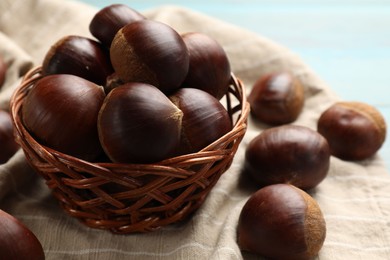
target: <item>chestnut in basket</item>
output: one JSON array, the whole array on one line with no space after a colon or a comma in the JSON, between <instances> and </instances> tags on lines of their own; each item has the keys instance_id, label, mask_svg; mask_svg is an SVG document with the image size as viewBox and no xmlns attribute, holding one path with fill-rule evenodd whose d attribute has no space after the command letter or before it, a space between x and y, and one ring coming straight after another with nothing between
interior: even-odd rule
<instances>
[{"instance_id":1,"label":"chestnut in basket","mask_svg":"<svg viewBox=\"0 0 390 260\"><path fill-rule=\"evenodd\" d=\"M261 185L267 185L279 183L288 183L305 190L313 188L319 184L327 175L330 163L330 151L328 143L325 138L315 131L307 127L290 125L285 125L271 128L265 130L253 139L246 148L244 171L248 173Z\"/></svg>"},{"instance_id":2,"label":"chestnut in basket","mask_svg":"<svg viewBox=\"0 0 390 260\"><path fill-rule=\"evenodd\" d=\"M328 141L332 155L345 160L361 160L366 159L374 155L380 148L385 141L386 133L386 123L380 112L374 107L365 103L359 102L337 102L322 113L317 124L318 130Z\"/></svg>"},{"instance_id":3,"label":"chestnut in basket","mask_svg":"<svg viewBox=\"0 0 390 260\"><path fill-rule=\"evenodd\" d=\"M113 162L126 163L150 163L159 161L168 157L178 145L180 139L180 135L183 113L160 90L153 86L148 84L135 82L125 84L113 89L106 97L99 113L98 122L98 129L100 141L106 154Z\"/></svg>"},{"instance_id":4,"label":"chestnut in basket","mask_svg":"<svg viewBox=\"0 0 390 260\"><path fill-rule=\"evenodd\" d=\"M269 74L258 79L254 85L251 92L248 97L248 101L251 107L251 114L257 119L268 124L274 125L278 125L290 123L296 120L301 112L304 104L304 90L302 85L298 79L293 76L290 72L278 72Z\"/></svg>"},{"instance_id":5,"label":"chestnut in basket","mask_svg":"<svg viewBox=\"0 0 390 260\"><path fill-rule=\"evenodd\" d=\"M97 128L97 121L98 113L105 97L103 87L97 85L80 77L68 74L58 74L46 76L38 80L30 90L24 101L22 108L22 120L24 125L28 130L41 144L64 153L86 160L94 160L102 151L98 137Z\"/></svg>"},{"instance_id":6,"label":"chestnut in basket","mask_svg":"<svg viewBox=\"0 0 390 260\"><path fill-rule=\"evenodd\" d=\"M16 142L14 138L13 131L13 126L11 116L8 112L4 110L0 110L0 142L1 146L0 153L0 164L2 164L6 162L16 153L19 148L19 146Z\"/></svg>"},{"instance_id":7,"label":"chestnut in basket","mask_svg":"<svg viewBox=\"0 0 390 260\"><path fill-rule=\"evenodd\" d=\"M238 228L238 242L239 246L242 250L251 252L272 259L311 259L316 256L322 247L326 236L326 224L320 208L316 201L309 195L303 191L291 185L285 184L275 184L263 188L259 190L251 196L242 209L239 219Z\"/></svg>"},{"instance_id":8,"label":"chestnut in basket","mask_svg":"<svg viewBox=\"0 0 390 260\"><path fill-rule=\"evenodd\" d=\"M92 35L96 37L105 47L110 48L111 43L116 33L124 26L132 22L140 20L146 19L142 14L124 4L113 4L103 8L98 12L95 15L90 22L89 29Z\"/></svg>"},{"instance_id":9,"label":"chestnut in basket","mask_svg":"<svg viewBox=\"0 0 390 260\"><path fill-rule=\"evenodd\" d=\"M7 66L5 62L1 56L0 57L0 88L1 88L5 80L5 78L7 70Z\"/></svg>"},{"instance_id":10,"label":"chestnut in basket","mask_svg":"<svg viewBox=\"0 0 390 260\"><path fill-rule=\"evenodd\" d=\"M155 86L165 93L171 92L180 87L187 74L189 65L189 57L187 48L182 38L174 29L167 25L159 22L145 19L128 24L119 30L113 39L110 50L110 56L113 67L119 79L125 82L141 82L150 84Z\"/></svg>"},{"instance_id":11,"label":"chestnut in basket","mask_svg":"<svg viewBox=\"0 0 390 260\"><path fill-rule=\"evenodd\" d=\"M100 43L91 39L80 36L70 35L62 38L55 43L49 50L44 58L42 66L42 75L61 74L70 74L78 76L93 82L99 85L104 85L106 82L106 78L113 73L113 70L110 62L109 53Z\"/></svg>"},{"instance_id":12,"label":"chestnut in basket","mask_svg":"<svg viewBox=\"0 0 390 260\"><path fill-rule=\"evenodd\" d=\"M228 113L224 106L214 97L205 91L193 88L181 88L169 97L174 104L183 112L183 118L181 128L180 146L177 152L179 154L185 154L197 152L230 131L232 128L232 123Z\"/></svg>"},{"instance_id":13,"label":"chestnut in basket","mask_svg":"<svg viewBox=\"0 0 390 260\"><path fill-rule=\"evenodd\" d=\"M182 85L185 87L198 88L204 90L218 99L221 99L226 93L228 89L231 75L230 64L227 56L224 50L220 44L209 36L201 33L192 32L181 35L187 47L189 54L189 71Z\"/></svg>"},{"instance_id":14,"label":"chestnut in basket","mask_svg":"<svg viewBox=\"0 0 390 260\"><path fill-rule=\"evenodd\" d=\"M41 260L45 259L44 251L40 242L31 230L26 227L21 221L17 219L13 216L2 210L0 210L0 228L1 232L0 239L0 253L1 259L22 259Z\"/></svg>"}]
</instances>

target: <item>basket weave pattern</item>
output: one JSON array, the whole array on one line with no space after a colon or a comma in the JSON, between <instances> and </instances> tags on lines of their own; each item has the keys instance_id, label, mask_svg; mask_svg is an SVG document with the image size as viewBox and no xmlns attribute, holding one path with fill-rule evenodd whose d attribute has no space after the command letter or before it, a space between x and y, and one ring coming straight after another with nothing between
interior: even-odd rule
<instances>
[{"instance_id":1,"label":"basket weave pattern","mask_svg":"<svg viewBox=\"0 0 390 260\"><path fill-rule=\"evenodd\" d=\"M233 130L197 153L189 154L168 159L155 164L137 164L95 163L87 162L51 149L40 144L31 136L22 123L21 112L24 99L35 82L42 77L41 72L41 67L37 67L26 74L21 84L15 92L11 100L11 113L13 118L16 139L21 146L30 165L43 177L64 210L71 216L76 218L89 227L109 230L115 233L122 233L147 232L183 220L200 207L209 192L217 182L220 177L230 166L240 143L246 131L249 106L246 100L245 90L241 82L232 75L229 91L226 95L226 107L234 123Z\"/></svg>"}]
</instances>

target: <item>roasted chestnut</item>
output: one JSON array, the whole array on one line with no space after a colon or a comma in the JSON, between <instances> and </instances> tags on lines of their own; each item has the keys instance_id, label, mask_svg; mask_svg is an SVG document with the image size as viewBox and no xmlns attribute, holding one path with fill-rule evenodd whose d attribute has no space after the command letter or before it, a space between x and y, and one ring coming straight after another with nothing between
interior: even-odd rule
<instances>
[{"instance_id":1,"label":"roasted chestnut","mask_svg":"<svg viewBox=\"0 0 390 260\"><path fill-rule=\"evenodd\" d=\"M260 78L256 81L248 98L248 102L250 103L251 113L255 118L265 123L273 125L278 125L290 123L296 120L301 112L304 104L304 90L300 81L289 72L279 72L268 74Z\"/></svg>"},{"instance_id":2,"label":"roasted chestnut","mask_svg":"<svg viewBox=\"0 0 390 260\"><path fill-rule=\"evenodd\" d=\"M3 58L0 55L0 88L1 88L5 80L7 70L7 66Z\"/></svg>"},{"instance_id":3,"label":"roasted chestnut","mask_svg":"<svg viewBox=\"0 0 390 260\"><path fill-rule=\"evenodd\" d=\"M68 74L59 74L46 76L38 80L30 90L24 101L22 108L22 118L24 125L28 130L41 144L64 153L86 160L92 160L102 153L97 131L97 121L98 113L105 97L105 95L102 87L95 84L80 77Z\"/></svg>"},{"instance_id":4,"label":"roasted chestnut","mask_svg":"<svg viewBox=\"0 0 390 260\"><path fill-rule=\"evenodd\" d=\"M19 146L16 142L14 138L13 131L13 127L11 115L6 111L4 110L0 110L0 142L1 146L0 153L0 164L2 164L6 162L16 153L19 148Z\"/></svg>"},{"instance_id":5,"label":"roasted chestnut","mask_svg":"<svg viewBox=\"0 0 390 260\"><path fill-rule=\"evenodd\" d=\"M183 87L197 88L205 91L217 98L220 99L227 93L229 85L231 74L230 64L227 56L222 46L216 41L207 35L200 33L192 32L181 35L187 47L189 54L189 68L188 73L183 83Z\"/></svg>"},{"instance_id":6,"label":"roasted chestnut","mask_svg":"<svg viewBox=\"0 0 390 260\"><path fill-rule=\"evenodd\" d=\"M261 185L267 185L279 183L288 183L305 190L313 188L319 184L327 175L330 163L330 151L328 143L325 138L315 131L307 127L290 125L284 125L282 126L266 129L253 139L246 148L244 172L248 173Z\"/></svg>"},{"instance_id":7,"label":"roasted chestnut","mask_svg":"<svg viewBox=\"0 0 390 260\"><path fill-rule=\"evenodd\" d=\"M294 259L301 260L314 258L319 252L323 245L326 235L326 224L321 210L317 202L309 195L303 191L291 185L285 184L274 184L263 188L259 190L251 196L242 209L239 219L238 226L238 243L241 250L257 254L270 259L280 259L287 260Z\"/></svg>"},{"instance_id":8,"label":"roasted chestnut","mask_svg":"<svg viewBox=\"0 0 390 260\"><path fill-rule=\"evenodd\" d=\"M178 147L180 136L183 114L160 90L153 86L148 84L135 82L125 84L113 89L106 97L99 113L98 122L98 129L100 141L106 154L113 162L126 163L153 163L165 159L171 155L174 149Z\"/></svg>"},{"instance_id":9,"label":"roasted chestnut","mask_svg":"<svg viewBox=\"0 0 390 260\"><path fill-rule=\"evenodd\" d=\"M95 15L90 22L89 29L92 35L96 37L105 47L109 48L114 37L117 32L124 26L132 22L140 20L146 19L142 14L124 4L113 4L103 8L98 12Z\"/></svg>"},{"instance_id":10,"label":"roasted chestnut","mask_svg":"<svg viewBox=\"0 0 390 260\"><path fill-rule=\"evenodd\" d=\"M384 143L386 136L386 123L384 118L380 112L374 107L365 103L359 102L337 102L324 111L320 117L317 124L318 132L322 134L327 140L330 146L331 154L339 158L347 160L361 160L366 159L374 155Z\"/></svg>"},{"instance_id":11,"label":"roasted chestnut","mask_svg":"<svg viewBox=\"0 0 390 260\"><path fill-rule=\"evenodd\" d=\"M183 112L183 117L181 131L180 145L176 155L181 154L185 154L197 152L230 131L232 128L232 123L228 113L224 106L214 97L206 92L195 88L181 88L169 97L172 102Z\"/></svg>"},{"instance_id":12,"label":"roasted chestnut","mask_svg":"<svg viewBox=\"0 0 390 260\"><path fill-rule=\"evenodd\" d=\"M113 67L118 77L124 82L141 82L150 84L155 86L165 93L169 93L180 87L187 74L189 65L189 58L188 51L184 42L180 35L171 27L160 22L149 20L141 20L129 24L121 28L115 36L112 42L110 50L110 56Z\"/></svg>"},{"instance_id":13,"label":"roasted chestnut","mask_svg":"<svg viewBox=\"0 0 390 260\"><path fill-rule=\"evenodd\" d=\"M51 47L44 58L42 66L42 71L43 75L60 74L70 74L78 76L93 82L99 85L104 85L106 82L106 78L114 72L110 62L109 53L100 43L91 39L80 36L70 35L62 38Z\"/></svg>"},{"instance_id":14,"label":"roasted chestnut","mask_svg":"<svg viewBox=\"0 0 390 260\"><path fill-rule=\"evenodd\" d=\"M45 259L44 251L40 242L32 231L24 225L21 221L17 219L13 216L2 210L0 210L0 259L22 259L41 260Z\"/></svg>"}]
</instances>

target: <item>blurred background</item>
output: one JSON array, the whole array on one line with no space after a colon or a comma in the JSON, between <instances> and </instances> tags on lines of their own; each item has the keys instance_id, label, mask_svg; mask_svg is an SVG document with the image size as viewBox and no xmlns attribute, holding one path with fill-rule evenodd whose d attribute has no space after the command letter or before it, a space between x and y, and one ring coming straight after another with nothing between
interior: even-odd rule
<instances>
[{"instance_id":1,"label":"blurred background","mask_svg":"<svg viewBox=\"0 0 390 260\"><path fill-rule=\"evenodd\" d=\"M194 10L247 29L281 44L288 48L297 54L332 88L334 92L344 100L361 101L372 105L379 109L385 117L386 121L390 125L390 0L303 0L299 1L283 0L210 0L175 1L143 0L134 1L86 0L81 1L99 8L115 3L123 3L141 12L164 5L177 5ZM385 161L390 170L390 141L387 140L379 153Z\"/></svg>"}]
</instances>

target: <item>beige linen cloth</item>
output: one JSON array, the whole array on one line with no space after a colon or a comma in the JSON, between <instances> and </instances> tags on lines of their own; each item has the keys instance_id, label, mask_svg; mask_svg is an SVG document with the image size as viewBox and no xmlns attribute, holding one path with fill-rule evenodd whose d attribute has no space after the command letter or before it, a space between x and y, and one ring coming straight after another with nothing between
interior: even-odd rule
<instances>
[{"instance_id":1,"label":"beige linen cloth","mask_svg":"<svg viewBox=\"0 0 390 260\"><path fill-rule=\"evenodd\" d=\"M230 169L223 175L202 206L190 220L163 228L152 233L124 235L115 235L105 231L88 228L65 214L52 197L43 180L29 169L20 150L8 163L0 166L0 208L16 216L34 232L43 245L47 259L254 259L263 259L258 256L240 251L236 241L237 223L241 208L256 188L247 177L241 174L245 148L249 141L268 126L256 123L249 119L249 128ZM361 162L347 162L332 157L329 175L311 194L318 202L323 211L327 225L327 236L318 259L390 259L390 175L379 155ZM305 86L306 101L303 113L294 124L316 128L316 122L321 112L338 99L328 86L294 54L284 47L253 33L207 16L185 9L173 6L166 6L145 12L148 17L167 23L180 32L197 31L210 35L222 44L229 56L233 70L244 82L249 92L254 81L263 74L283 69L290 70L301 79ZM97 10L81 3L61 0L0 0L0 54L4 56L9 67L6 84L0 94L0 107L7 108L11 92L18 84L22 75L33 66L41 64L43 57L50 46L62 36L72 34L90 36L88 29L89 21Z\"/></svg>"}]
</instances>

